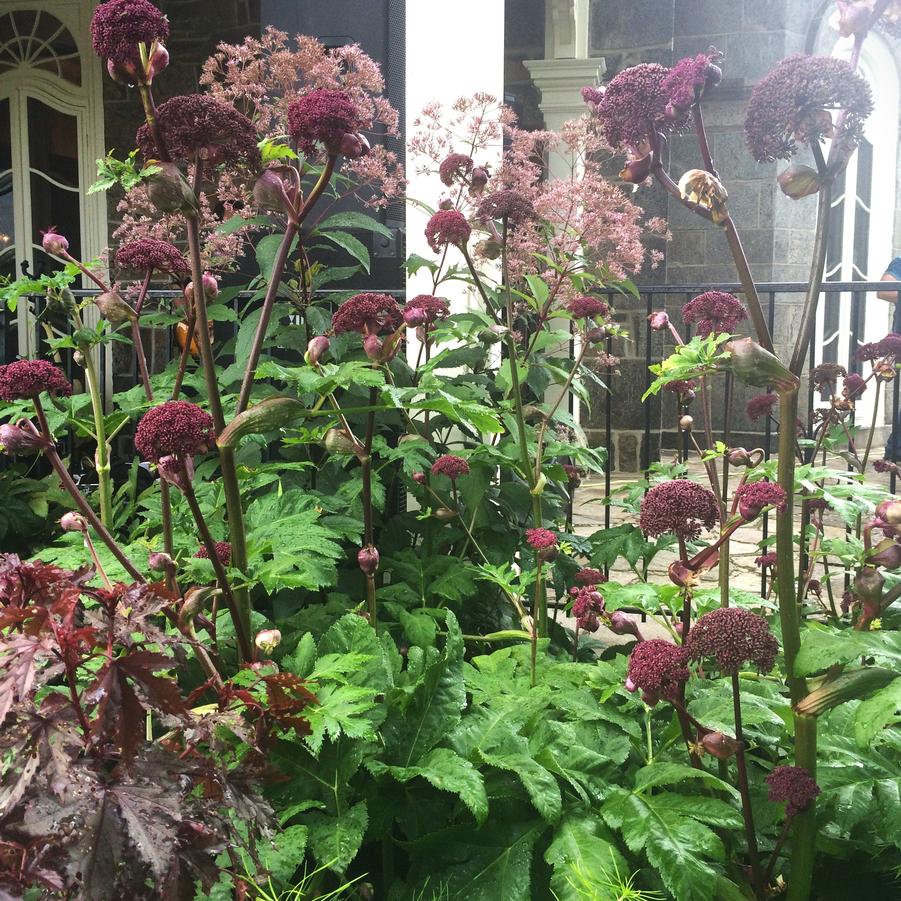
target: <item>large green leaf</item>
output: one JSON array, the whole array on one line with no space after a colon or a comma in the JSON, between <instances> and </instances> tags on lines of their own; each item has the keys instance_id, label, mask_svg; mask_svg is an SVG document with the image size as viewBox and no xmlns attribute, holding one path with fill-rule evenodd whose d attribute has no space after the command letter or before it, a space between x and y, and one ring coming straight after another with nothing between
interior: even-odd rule
<instances>
[{"instance_id":1,"label":"large green leaf","mask_svg":"<svg viewBox=\"0 0 901 901\"><path fill-rule=\"evenodd\" d=\"M382 235L389 238L393 238L393 231L372 217L359 212L345 212L335 214L317 224L316 232L326 232L332 229L355 229L368 231Z\"/></svg>"},{"instance_id":2,"label":"large green leaf","mask_svg":"<svg viewBox=\"0 0 901 901\"><path fill-rule=\"evenodd\" d=\"M354 258L360 262L366 272L369 273L371 263L369 251L363 243L358 239L346 232L340 231L329 231L322 233L322 237L339 246Z\"/></svg>"},{"instance_id":3,"label":"large green leaf","mask_svg":"<svg viewBox=\"0 0 901 901\"><path fill-rule=\"evenodd\" d=\"M368 821L367 805L365 801L360 801L352 806L335 814L316 812L309 814L307 820L311 848L320 865L326 865L337 872L344 873L357 854L361 845Z\"/></svg>"},{"instance_id":4,"label":"large green leaf","mask_svg":"<svg viewBox=\"0 0 901 901\"><path fill-rule=\"evenodd\" d=\"M622 896L614 884L629 875L629 865L616 846L612 835L595 815L580 813L573 813L566 816L556 828L553 839L544 856L545 861L553 867L551 886L557 901L620 901Z\"/></svg>"},{"instance_id":5,"label":"large green leaf","mask_svg":"<svg viewBox=\"0 0 901 901\"><path fill-rule=\"evenodd\" d=\"M608 825L621 832L629 850L634 853L643 852L677 901L710 901L711 889L719 875L713 864L725 862L725 852L721 839L710 827L739 829L742 821L732 807L719 799L700 796L683 796L668 792L644 795L632 793L616 786L602 808L602 814Z\"/></svg>"},{"instance_id":6,"label":"large green leaf","mask_svg":"<svg viewBox=\"0 0 901 901\"><path fill-rule=\"evenodd\" d=\"M901 632L884 631L864 632L811 626L802 633L801 648L796 658L795 675L802 676L827 669L837 664L849 663L863 657L869 657L901 664Z\"/></svg>"},{"instance_id":7,"label":"large green leaf","mask_svg":"<svg viewBox=\"0 0 901 901\"><path fill-rule=\"evenodd\" d=\"M405 783L415 778L422 778L440 790L456 794L472 813L480 825L485 821L488 813L488 800L482 776L473 764L450 749L444 748L434 748L413 766L407 767L389 766L377 761L370 762L367 767L374 775L387 774L400 782Z\"/></svg>"},{"instance_id":8,"label":"large green leaf","mask_svg":"<svg viewBox=\"0 0 901 901\"><path fill-rule=\"evenodd\" d=\"M462 671L463 640L456 618L449 610L446 616L447 635L443 652L435 648L411 648L408 655L408 666L403 674L405 681L397 684L387 694L389 712L382 731L388 758L391 763L404 767L414 765L458 725L466 700Z\"/></svg>"},{"instance_id":9,"label":"large green leaf","mask_svg":"<svg viewBox=\"0 0 901 901\"><path fill-rule=\"evenodd\" d=\"M855 718L855 736L860 747L867 747L873 740L886 726L899 720L899 710L901 710L901 677L899 677L864 701L857 708Z\"/></svg>"}]
</instances>

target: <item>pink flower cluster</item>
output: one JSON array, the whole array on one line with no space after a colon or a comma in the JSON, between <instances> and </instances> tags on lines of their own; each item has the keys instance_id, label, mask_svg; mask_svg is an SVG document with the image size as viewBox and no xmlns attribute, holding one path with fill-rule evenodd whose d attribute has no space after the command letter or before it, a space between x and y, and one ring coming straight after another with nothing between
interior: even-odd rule
<instances>
[{"instance_id":1,"label":"pink flower cluster","mask_svg":"<svg viewBox=\"0 0 901 901\"><path fill-rule=\"evenodd\" d=\"M555 533L545 528L528 528L525 533L527 543L532 550L541 551L558 546L558 540Z\"/></svg>"},{"instance_id":2,"label":"pink flower cluster","mask_svg":"<svg viewBox=\"0 0 901 901\"><path fill-rule=\"evenodd\" d=\"M595 585L608 581L601 570L586 567L581 569L576 572L574 578L577 584L582 586Z\"/></svg>"},{"instance_id":3,"label":"pink flower cluster","mask_svg":"<svg viewBox=\"0 0 901 901\"><path fill-rule=\"evenodd\" d=\"M695 661L712 660L719 672L729 674L735 673L746 663L751 664L764 674L772 670L779 647L764 618L750 611L735 607L714 609L700 617L690 631L685 644L685 650L689 659Z\"/></svg>"},{"instance_id":4,"label":"pink flower cluster","mask_svg":"<svg viewBox=\"0 0 901 901\"><path fill-rule=\"evenodd\" d=\"M849 400L854 400L860 398L867 388L867 382L859 373L850 373L844 378L843 387L843 395Z\"/></svg>"},{"instance_id":5,"label":"pink flower cluster","mask_svg":"<svg viewBox=\"0 0 901 901\"><path fill-rule=\"evenodd\" d=\"M46 360L20 360L0 367L0 400L9 401L36 399L43 392L57 396L70 396L73 388L60 368Z\"/></svg>"},{"instance_id":6,"label":"pink flower cluster","mask_svg":"<svg viewBox=\"0 0 901 901\"><path fill-rule=\"evenodd\" d=\"M740 486L735 494L738 504L739 512L743 519L750 521L756 518L766 506L774 506L780 513L784 511L786 502L786 493L778 484L764 481L750 482Z\"/></svg>"},{"instance_id":7,"label":"pink flower cluster","mask_svg":"<svg viewBox=\"0 0 901 901\"><path fill-rule=\"evenodd\" d=\"M599 316L606 317L609 312L609 305L597 298L585 295L579 295L569 300L565 305L565 309L574 317L578 319L585 319Z\"/></svg>"},{"instance_id":8,"label":"pink flower cluster","mask_svg":"<svg viewBox=\"0 0 901 901\"><path fill-rule=\"evenodd\" d=\"M720 60L721 54L713 48L707 52L681 59L666 75L660 85L668 98L667 117L676 118L689 110L702 96L707 87L715 87L721 79L722 73L716 62Z\"/></svg>"},{"instance_id":9,"label":"pink flower cluster","mask_svg":"<svg viewBox=\"0 0 901 901\"><path fill-rule=\"evenodd\" d=\"M870 361L890 357L896 357L901 356L901 335L894 333L890 333L877 342L872 342L861 345L856 354L857 359L863 361Z\"/></svg>"},{"instance_id":10,"label":"pink flower cluster","mask_svg":"<svg viewBox=\"0 0 901 901\"><path fill-rule=\"evenodd\" d=\"M195 404L180 400L166 402L148 410L139 422L135 436L135 447L144 460L155 462L167 456L188 457L210 450L215 444L215 435L212 417Z\"/></svg>"},{"instance_id":11,"label":"pink flower cluster","mask_svg":"<svg viewBox=\"0 0 901 901\"><path fill-rule=\"evenodd\" d=\"M430 326L449 315L450 309L448 301L431 295L421 294L415 296L406 302L403 309L404 320L408 325L415 326L423 325Z\"/></svg>"},{"instance_id":12,"label":"pink flower cluster","mask_svg":"<svg viewBox=\"0 0 901 901\"><path fill-rule=\"evenodd\" d=\"M467 461L459 456L448 454L444 454L437 459L431 466L431 471L432 475L443 475L455 482L459 477L470 474L470 467Z\"/></svg>"},{"instance_id":13,"label":"pink flower cluster","mask_svg":"<svg viewBox=\"0 0 901 901\"><path fill-rule=\"evenodd\" d=\"M403 321L401 311L396 301L389 295L369 292L355 295L340 305L332 317L332 327L336 335L354 331L366 335L390 334L398 329Z\"/></svg>"},{"instance_id":14,"label":"pink flower cluster","mask_svg":"<svg viewBox=\"0 0 901 901\"><path fill-rule=\"evenodd\" d=\"M778 396L773 393L766 393L754 396L746 403L746 415L751 421L756 422L762 418L771 415L774 407L778 402Z\"/></svg>"},{"instance_id":15,"label":"pink flower cluster","mask_svg":"<svg viewBox=\"0 0 901 901\"><path fill-rule=\"evenodd\" d=\"M717 503L712 491L697 483L686 479L675 479L654 485L641 501L639 525L646 536L655 538L670 532L685 541L697 539L703 529L712 529L718 517Z\"/></svg>"},{"instance_id":16,"label":"pink flower cluster","mask_svg":"<svg viewBox=\"0 0 901 901\"><path fill-rule=\"evenodd\" d=\"M589 632L596 632L600 625L599 617L604 611L604 598L596 589L594 585L585 585L570 589L570 594L573 599L571 609L572 615L575 619L578 629Z\"/></svg>"},{"instance_id":17,"label":"pink flower cluster","mask_svg":"<svg viewBox=\"0 0 901 901\"><path fill-rule=\"evenodd\" d=\"M712 333L731 333L737 324L747 319L747 312L739 299L730 293L718 291L709 291L701 294L686 303L682 309L682 317L685 323L696 325L697 335L705 337Z\"/></svg>"},{"instance_id":18,"label":"pink flower cluster","mask_svg":"<svg viewBox=\"0 0 901 901\"><path fill-rule=\"evenodd\" d=\"M461 180L467 176L472 172L474 166L474 162L470 156L460 153L451 153L441 161L438 171L441 182L446 186L450 187L456 182Z\"/></svg>"}]
</instances>

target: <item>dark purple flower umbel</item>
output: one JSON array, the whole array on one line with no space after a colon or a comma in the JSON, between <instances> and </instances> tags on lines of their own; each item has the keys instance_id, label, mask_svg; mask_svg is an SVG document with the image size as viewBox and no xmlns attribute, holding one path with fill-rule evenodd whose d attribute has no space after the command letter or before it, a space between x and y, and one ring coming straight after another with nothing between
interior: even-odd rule
<instances>
[{"instance_id":1,"label":"dark purple flower umbel","mask_svg":"<svg viewBox=\"0 0 901 901\"><path fill-rule=\"evenodd\" d=\"M785 508L786 498L785 492L778 484L764 481L742 484L736 492L739 513L743 519L749 522L759 516L763 509L770 506L775 506L778 512L783 512Z\"/></svg>"},{"instance_id":2,"label":"dark purple flower umbel","mask_svg":"<svg viewBox=\"0 0 901 901\"><path fill-rule=\"evenodd\" d=\"M608 84L602 94L595 91L587 94L583 91L583 98L590 102L599 121L601 133L607 144L614 150L637 152L650 140L652 130L672 130L683 127L687 121L686 115L673 119L666 117L670 96L663 84L670 70L663 66L653 63L643 63L623 70ZM646 150L639 154L644 156Z\"/></svg>"},{"instance_id":3,"label":"dark purple flower umbel","mask_svg":"<svg viewBox=\"0 0 901 901\"><path fill-rule=\"evenodd\" d=\"M662 81L662 88L668 97L667 115L673 119L685 114L694 104L700 100L707 87L715 87L721 80L722 72L716 62L722 57L718 50L712 49L705 53L682 59L672 67Z\"/></svg>"},{"instance_id":4,"label":"dark purple flower umbel","mask_svg":"<svg viewBox=\"0 0 901 901\"><path fill-rule=\"evenodd\" d=\"M470 466L466 460L458 456L449 454L441 455L432 465L431 470L432 475L443 475L455 482L459 477L470 474Z\"/></svg>"},{"instance_id":5,"label":"dark purple flower umbel","mask_svg":"<svg viewBox=\"0 0 901 901\"><path fill-rule=\"evenodd\" d=\"M450 309L448 301L431 295L420 294L407 301L403 308L404 321L411 327L417 327L421 325L430 326L449 315Z\"/></svg>"},{"instance_id":6,"label":"dark purple flower umbel","mask_svg":"<svg viewBox=\"0 0 901 901\"><path fill-rule=\"evenodd\" d=\"M56 396L70 396L73 388L60 368L46 360L20 360L0 367L0 400L6 401L25 400L33 400L43 392Z\"/></svg>"},{"instance_id":7,"label":"dark purple flower umbel","mask_svg":"<svg viewBox=\"0 0 901 901\"><path fill-rule=\"evenodd\" d=\"M597 316L606 317L609 312L609 306L603 301L597 298L586 295L581 295L571 299L566 303L565 308L572 316L578 319L586 318L592 318Z\"/></svg>"},{"instance_id":8,"label":"dark purple flower umbel","mask_svg":"<svg viewBox=\"0 0 901 901\"><path fill-rule=\"evenodd\" d=\"M601 570L595 568L585 567L576 572L574 578L577 584L581 586L596 585L607 581L606 577Z\"/></svg>"},{"instance_id":9,"label":"dark purple flower umbel","mask_svg":"<svg viewBox=\"0 0 901 901\"><path fill-rule=\"evenodd\" d=\"M288 126L291 137L301 151L309 155L315 154L318 144L322 146L328 155L334 156L342 152L342 143L346 135L354 135L361 127L358 108L345 90L315 89L291 102L288 108Z\"/></svg>"},{"instance_id":10,"label":"dark purple flower umbel","mask_svg":"<svg viewBox=\"0 0 901 901\"><path fill-rule=\"evenodd\" d=\"M532 203L526 196L513 189L504 189L495 191L485 197L480 203L476 212L476 218L480 221L485 222L489 220L505 220L511 228L536 217L536 212Z\"/></svg>"},{"instance_id":11,"label":"dark purple flower umbel","mask_svg":"<svg viewBox=\"0 0 901 901\"><path fill-rule=\"evenodd\" d=\"M778 643L764 618L743 608L732 607L715 609L701 616L691 630L685 644L686 651L690 660L712 662L721 673L731 674L737 672L744 664L751 664L764 674L772 670L778 650Z\"/></svg>"},{"instance_id":12,"label":"dark purple flower umbel","mask_svg":"<svg viewBox=\"0 0 901 901\"><path fill-rule=\"evenodd\" d=\"M365 335L389 334L397 330L403 322L402 313L396 301L390 295L369 292L355 295L339 306L332 316L332 326L336 335L355 331Z\"/></svg>"},{"instance_id":13,"label":"dark purple flower umbel","mask_svg":"<svg viewBox=\"0 0 901 901\"><path fill-rule=\"evenodd\" d=\"M696 333L703 338L712 333L731 333L738 324L747 318L747 313L741 301L733 295L722 291L709 291L701 294L686 303L681 310L684 323L696 325Z\"/></svg>"},{"instance_id":14,"label":"dark purple flower umbel","mask_svg":"<svg viewBox=\"0 0 901 901\"><path fill-rule=\"evenodd\" d=\"M442 183L447 186L452 186L455 182L466 178L473 170L474 162L470 156L460 153L450 153L439 165L439 177Z\"/></svg>"},{"instance_id":15,"label":"dark purple flower umbel","mask_svg":"<svg viewBox=\"0 0 901 901\"><path fill-rule=\"evenodd\" d=\"M599 593L592 584L571 590L573 598L571 611L579 629L589 632L596 632L600 625L599 616L604 612L604 597Z\"/></svg>"},{"instance_id":16,"label":"dark purple flower umbel","mask_svg":"<svg viewBox=\"0 0 901 901\"><path fill-rule=\"evenodd\" d=\"M155 462L167 456L188 457L211 450L215 443L214 425L212 417L196 405L187 401L168 401L147 411L139 422L135 436L135 447L144 460Z\"/></svg>"},{"instance_id":17,"label":"dark purple flower umbel","mask_svg":"<svg viewBox=\"0 0 901 901\"><path fill-rule=\"evenodd\" d=\"M145 273L156 271L167 272L174 274L185 274L190 270L182 252L168 242L152 238L141 238L121 245L116 252L116 263L120 268Z\"/></svg>"},{"instance_id":18,"label":"dark purple flower umbel","mask_svg":"<svg viewBox=\"0 0 901 901\"><path fill-rule=\"evenodd\" d=\"M226 541L220 541L215 543L215 550L218 561L227 567L231 562L232 548L230 543ZM201 545L197 551L193 556L196 558L209 559L209 551L205 545Z\"/></svg>"},{"instance_id":19,"label":"dark purple flower umbel","mask_svg":"<svg viewBox=\"0 0 901 901\"><path fill-rule=\"evenodd\" d=\"M169 24L166 16L149 0L108 0L95 8L90 27L93 48L97 55L115 65L136 71L141 65L138 43L144 43L148 49L155 42L165 41L169 35Z\"/></svg>"},{"instance_id":20,"label":"dark purple flower umbel","mask_svg":"<svg viewBox=\"0 0 901 901\"><path fill-rule=\"evenodd\" d=\"M471 227L463 214L456 210L451 210L440 210L431 217L425 228L425 235L430 248L437 253L445 246L451 244L464 248L471 234Z\"/></svg>"},{"instance_id":21,"label":"dark purple flower umbel","mask_svg":"<svg viewBox=\"0 0 901 901\"><path fill-rule=\"evenodd\" d=\"M746 112L745 131L748 145L757 162L768 162L777 159L790 159L797 151L799 146L819 141L824 138L835 138L851 150L862 137L864 122L872 111L873 103L869 85L848 62L836 58L798 54L782 60L754 87ZM833 115L833 111L844 111L839 134L834 133L839 118Z\"/></svg>"},{"instance_id":22,"label":"dark purple flower umbel","mask_svg":"<svg viewBox=\"0 0 901 901\"><path fill-rule=\"evenodd\" d=\"M681 685L689 678L689 671L686 664L687 659L685 649L662 639L651 639L637 643L629 658L627 676L625 686L628 691L641 690L643 701L652 706L663 698L676 698Z\"/></svg>"},{"instance_id":23,"label":"dark purple flower umbel","mask_svg":"<svg viewBox=\"0 0 901 901\"><path fill-rule=\"evenodd\" d=\"M710 490L693 481L685 479L676 479L655 485L647 493L641 503L639 526L646 536L657 537L670 532L685 541L697 539L703 529L711 529L717 520L718 512L716 499Z\"/></svg>"},{"instance_id":24,"label":"dark purple flower umbel","mask_svg":"<svg viewBox=\"0 0 901 901\"><path fill-rule=\"evenodd\" d=\"M157 111L157 118L169 153L173 159L193 161L196 156L215 164L244 162L251 167L259 166L261 161L257 134L251 121L231 105L207 95L198 93L173 97L160 105ZM161 154L155 143L149 125L145 124L138 129L136 142L145 159L161 159Z\"/></svg>"},{"instance_id":25,"label":"dark purple flower umbel","mask_svg":"<svg viewBox=\"0 0 901 901\"><path fill-rule=\"evenodd\" d=\"M849 400L855 400L860 398L867 388L867 382L860 374L854 373L850 373L844 379L842 393Z\"/></svg>"},{"instance_id":26,"label":"dark purple flower umbel","mask_svg":"<svg viewBox=\"0 0 901 901\"><path fill-rule=\"evenodd\" d=\"M792 817L808 808L821 791L819 786L813 777L803 768L787 765L777 767L765 778L769 788L768 797L770 801L786 803L786 816Z\"/></svg>"},{"instance_id":27,"label":"dark purple flower umbel","mask_svg":"<svg viewBox=\"0 0 901 901\"><path fill-rule=\"evenodd\" d=\"M771 415L774 407L778 402L778 396L774 393L764 393L753 397L746 403L746 415L751 421L756 422L762 418Z\"/></svg>"}]
</instances>

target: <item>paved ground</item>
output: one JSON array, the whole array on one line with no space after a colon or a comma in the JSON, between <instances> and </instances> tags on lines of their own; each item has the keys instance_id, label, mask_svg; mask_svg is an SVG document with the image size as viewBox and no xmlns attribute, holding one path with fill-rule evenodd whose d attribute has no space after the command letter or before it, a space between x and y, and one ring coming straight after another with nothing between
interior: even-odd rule
<instances>
[{"instance_id":1,"label":"paved ground","mask_svg":"<svg viewBox=\"0 0 901 901\"><path fill-rule=\"evenodd\" d=\"M762 518L736 532L730 543L732 562L730 584L736 588L756 592L761 590L761 572L753 561L760 555L759 544L762 538ZM604 527L604 477L585 479L575 493L573 516L573 528L577 535L589 535ZM655 557L651 565L649 580L653 582L668 582L667 568L675 558L675 553L663 552ZM845 527L836 515L827 511L825 518L825 533L827 537L844 537ZM638 579L623 560L616 563L611 573L611 579L624 583L633 583ZM636 481L636 473L614 473L611 480L611 494L615 496L617 491ZM625 522L636 522L635 515L624 511L621 507L612 506L610 520L612 526ZM703 467L696 459L689 462L689 477L706 484ZM869 472L866 481L888 487L889 476ZM703 585L715 588L718 573L715 568L705 575ZM605 643L619 640L613 634L604 629L594 636ZM843 460L837 458L829 461L829 465L837 469L846 468ZM836 598L841 596L843 587L837 578L833 585ZM768 534L774 535L771 515ZM796 520L800 522L799 510L796 505Z\"/></svg>"}]
</instances>

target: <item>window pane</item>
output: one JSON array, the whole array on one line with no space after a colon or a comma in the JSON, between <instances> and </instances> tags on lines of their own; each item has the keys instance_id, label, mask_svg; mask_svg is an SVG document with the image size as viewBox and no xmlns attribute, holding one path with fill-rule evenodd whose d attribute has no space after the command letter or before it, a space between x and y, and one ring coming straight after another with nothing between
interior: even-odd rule
<instances>
[{"instance_id":1,"label":"window pane","mask_svg":"<svg viewBox=\"0 0 901 901\"><path fill-rule=\"evenodd\" d=\"M8 98L0 101L0 276L14 277L16 265L13 235L13 191L11 167L12 158L11 147L10 104Z\"/></svg>"},{"instance_id":2,"label":"window pane","mask_svg":"<svg viewBox=\"0 0 901 901\"><path fill-rule=\"evenodd\" d=\"M77 121L75 117L58 111L34 98L28 98L28 111L30 162L32 170L39 170L58 182L76 189L78 188L77 129Z\"/></svg>"}]
</instances>

